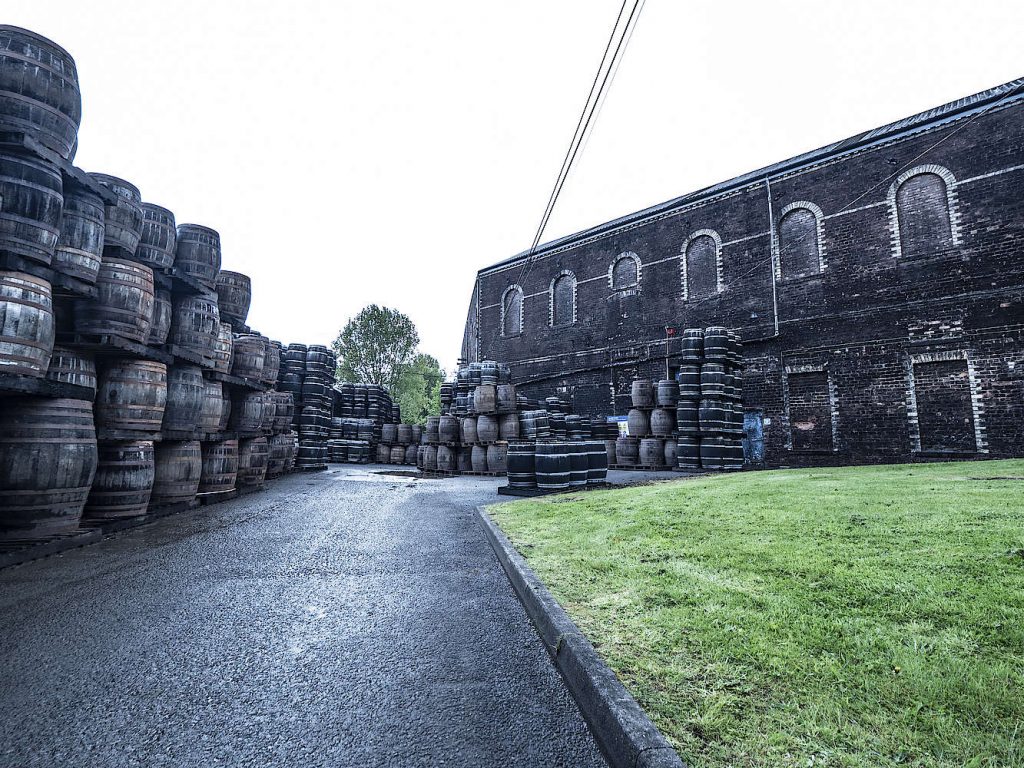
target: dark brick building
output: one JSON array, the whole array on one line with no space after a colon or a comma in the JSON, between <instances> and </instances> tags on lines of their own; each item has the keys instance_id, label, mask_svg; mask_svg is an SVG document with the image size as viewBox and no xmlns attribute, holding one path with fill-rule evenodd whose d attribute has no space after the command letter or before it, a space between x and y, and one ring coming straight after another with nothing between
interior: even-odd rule
<instances>
[{"instance_id":1,"label":"dark brick building","mask_svg":"<svg viewBox=\"0 0 1024 768\"><path fill-rule=\"evenodd\" d=\"M660 378L675 365L679 345L665 329L722 325L738 329L745 343L744 403L752 457L776 465L901 461L937 456L1024 456L1024 80L1019 80L541 246L531 260L523 253L477 273L462 351L468 360L491 359L507 362L527 393L564 392L582 414L623 414L628 408L629 382L638 375Z\"/></svg>"}]
</instances>

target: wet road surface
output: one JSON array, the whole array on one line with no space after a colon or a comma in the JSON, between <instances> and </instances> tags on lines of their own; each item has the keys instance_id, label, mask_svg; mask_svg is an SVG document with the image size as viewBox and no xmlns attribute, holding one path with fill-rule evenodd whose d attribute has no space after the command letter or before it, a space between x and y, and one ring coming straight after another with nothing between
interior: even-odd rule
<instances>
[{"instance_id":1,"label":"wet road surface","mask_svg":"<svg viewBox=\"0 0 1024 768\"><path fill-rule=\"evenodd\" d=\"M268 484L268 491L164 519L79 550L0 571L0 766L360 766L564 766L574 768L605 765L582 719L512 591L474 516L474 505L495 500L494 481L483 479L415 480L371 474L365 468L335 466L329 473L296 474Z\"/></svg>"}]
</instances>

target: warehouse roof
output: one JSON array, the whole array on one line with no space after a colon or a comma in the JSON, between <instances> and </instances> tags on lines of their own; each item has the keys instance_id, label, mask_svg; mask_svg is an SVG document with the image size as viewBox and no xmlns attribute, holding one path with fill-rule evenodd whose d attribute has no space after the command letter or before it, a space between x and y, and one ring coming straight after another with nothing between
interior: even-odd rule
<instances>
[{"instance_id":1,"label":"warehouse roof","mask_svg":"<svg viewBox=\"0 0 1024 768\"><path fill-rule=\"evenodd\" d=\"M956 119L972 112L981 112L999 103L1024 97L1024 77L1010 82L853 136L826 146L641 210L543 244L536 249L535 255L540 255L579 240L606 232L730 190L742 187L764 178L795 170L822 160L901 135ZM528 250L478 271L482 274L514 264L527 258L530 254Z\"/></svg>"}]
</instances>

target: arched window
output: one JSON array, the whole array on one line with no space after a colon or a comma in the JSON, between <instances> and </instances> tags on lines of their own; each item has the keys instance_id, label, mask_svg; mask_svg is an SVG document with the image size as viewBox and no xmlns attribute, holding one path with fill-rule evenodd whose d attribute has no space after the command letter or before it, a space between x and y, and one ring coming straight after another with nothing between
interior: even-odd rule
<instances>
[{"instance_id":1,"label":"arched window","mask_svg":"<svg viewBox=\"0 0 1024 768\"><path fill-rule=\"evenodd\" d=\"M641 265L639 257L634 252L626 252L619 255L611 264L609 270L609 283L612 290L624 290L638 287L640 282L640 271Z\"/></svg>"},{"instance_id":2,"label":"arched window","mask_svg":"<svg viewBox=\"0 0 1024 768\"><path fill-rule=\"evenodd\" d=\"M549 288L550 296L550 324L554 327L574 324L576 320L576 279L573 273L568 271L563 271L553 280Z\"/></svg>"},{"instance_id":3,"label":"arched window","mask_svg":"<svg viewBox=\"0 0 1024 768\"><path fill-rule=\"evenodd\" d=\"M787 205L781 212L778 231L779 276L784 278L799 277L820 273L824 265L821 236L823 215L820 209L811 203L799 202Z\"/></svg>"},{"instance_id":4,"label":"arched window","mask_svg":"<svg viewBox=\"0 0 1024 768\"><path fill-rule=\"evenodd\" d=\"M501 336L509 337L519 335L523 329L523 291L517 284L507 287L502 297L501 312Z\"/></svg>"},{"instance_id":5,"label":"arched window","mask_svg":"<svg viewBox=\"0 0 1024 768\"><path fill-rule=\"evenodd\" d=\"M896 256L929 256L959 244L956 210L955 177L946 169L932 164L911 169L900 175L890 189L889 198L893 229L894 251Z\"/></svg>"},{"instance_id":6,"label":"arched window","mask_svg":"<svg viewBox=\"0 0 1024 768\"><path fill-rule=\"evenodd\" d=\"M689 300L704 298L715 294L721 290L721 239L717 233L712 230L699 230L691 235L684 246L682 263L683 277L684 299Z\"/></svg>"}]
</instances>

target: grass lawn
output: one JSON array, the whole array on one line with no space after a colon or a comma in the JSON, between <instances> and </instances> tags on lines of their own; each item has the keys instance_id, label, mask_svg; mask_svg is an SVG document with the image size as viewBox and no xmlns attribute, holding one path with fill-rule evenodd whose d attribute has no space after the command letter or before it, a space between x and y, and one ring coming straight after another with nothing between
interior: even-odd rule
<instances>
[{"instance_id":1,"label":"grass lawn","mask_svg":"<svg viewBox=\"0 0 1024 768\"><path fill-rule=\"evenodd\" d=\"M693 768L757 766L1024 766L1024 460L743 473L512 502L489 507L490 513L645 710Z\"/></svg>"}]
</instances>

